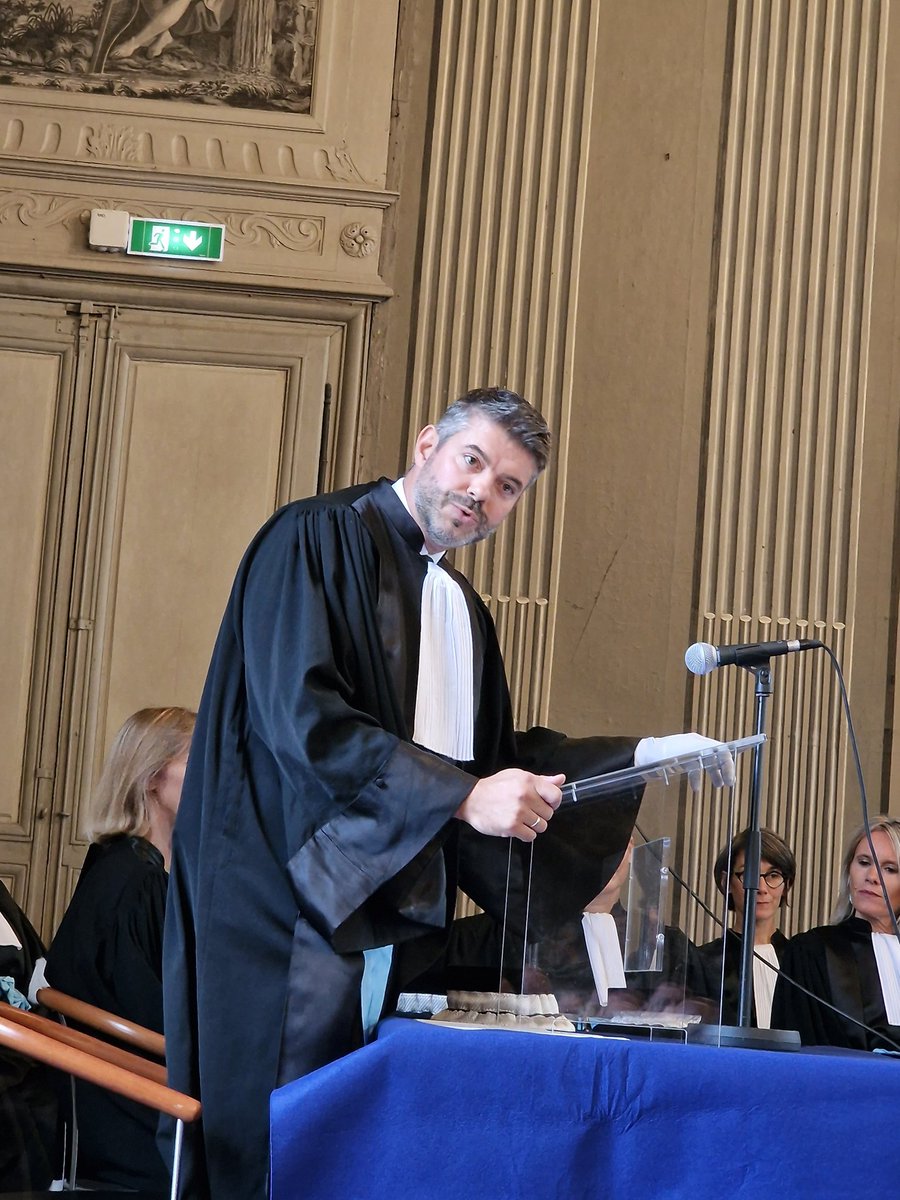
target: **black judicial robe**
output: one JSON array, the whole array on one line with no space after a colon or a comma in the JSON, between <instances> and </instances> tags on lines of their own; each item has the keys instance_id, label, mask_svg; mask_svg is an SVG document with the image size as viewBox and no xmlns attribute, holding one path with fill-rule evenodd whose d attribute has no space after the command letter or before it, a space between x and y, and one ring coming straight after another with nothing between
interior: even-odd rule
<instances>
[{"instance_id":1,"label":"black judicial robe","mask_svg":"<svg viewBox=\"0 0 900 1200\"><path fill-rule=\"evenodd\" d=\"M39 958L43 957L45 952L41 939L2 881L0 881L0 913L10 925L22 948L11 945L0 945L0 976L8 976L12 977L18 990L27 995L32 973Z\"/></svg>"},{"instance_id":2,"label":"black judicial robe","mask_svg":"<svg viewBox=\"0 0 900 1200\"><path fill-rule=\"evenodd\" d=\"M849 917L838 924L817 927L790 939L783 955L779 955L783 974L778 980L773 1001L772 1023L774 1027L798 1030L803 1045L844 1047L858 1050L897 1049L900 1044L900 1028L888 1024L882 995L879 975L868 922L858 917ZM812 992L814 996L808 996L790 983L791 978ZM818 1002L815 996L840 1009L840 1014ZM874 1032L862 1028L856 1021L861 1021Z\"/></svg>"},{"instance_id":3,"label":"black judicial robe","mask_svg":"<svg viewBox=\"0 0 900 1200\"><path fill-rule=\"evenodd\" d=\"M62 1145L57 1122L57 1090L54 1075L50 1068L5 1048L0 1048L0 1192L24 1191L30 1188L46 1188L62 1167ZM36 963L45 953L39 936L4 884L0 880L0 913L8 922L21 946L0 945L0 976L11 977L17 990L26 996Z\"/></svg>"},{"instance_id":4,"label":"black judicial robe","mask_svg":"<svg viewBox=\"0 0 900 1200\"><path fill-rule=\"evenodd\" d=\"M490 613L466 580L456 573L470 608L475 652L476 725L474 763L454 764L412 743L423 583L422 533L386 480L291 504L274 515L252 543L240 565L216 645L199 710L174 837L165 940L165 1020L170 1083L203 1101L202 1123L186 1133L187 1196L253 1200L266 1194L269 1092L361 1045L359 992L365 948L396 945L392 992L441 949L458 884L488 911L501 908L511 847L514 886L528 872L526 846L513 840L486 838L451 818L479 778L511 765L581 777L631 765L635 738L573 740L543 728L516 735L501 657ZM555 815L535 857L533 919L548 923L597 894L621 860L640 800L634 793Z\"/></svg>"},{"instance_id":5,"label":"black judicial robe","mask_svg":"<svg viewBox=\"0 0 900 1200\"><path fill-rule=\"evenodd\" d=\"M728 930L725 938L718 938L697 948L697 959L700 969L699 995L708 998L714 1005L708 1016L709 1021L733 1026L737 1025L740 1002L740 977L742 950L742 934L734 930ZM777 957L780 962L788 940L784 934L777 930L773 932L772 942ZM754 1028L757 1024L754 1001L751 1024ZM719 1009L720 990L722 1000L720 1020ZM772 1028L783 1028L775 1024L773 1016ZM724 944L724 979L723 974L723 940Z\"/></svg>"},{"instance_id":6,"label":"black judicial robe","mask_svg":"<svg viewBox=\"0 0 900 1200\"><path fill-rule=\"evenodd\" d=\"M47 955L46 977L51 986L162 1034L162 946L167 880L163 857L157 848L141 837L120 836L89 846L76 889ZM138 1189L165 1191L169 1175L156 1143L157 1114L152 1109L80 1080L76 1085L80 1178ZM95 1030L84 1027L84 1031L98 1037Z\"/></svg>"}]
</instances>

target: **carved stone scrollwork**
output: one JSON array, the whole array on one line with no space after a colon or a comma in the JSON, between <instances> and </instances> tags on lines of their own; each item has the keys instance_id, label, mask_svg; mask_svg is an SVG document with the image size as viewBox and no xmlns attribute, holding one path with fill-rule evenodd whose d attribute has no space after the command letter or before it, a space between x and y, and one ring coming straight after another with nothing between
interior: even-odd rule
<instances>
[{"instance_id":1,"label":"carved stone scrollwork","mask_svg":"<svg viewBox=\"0 0 900 1200\"><path fill-rule=\"evenodd\" d=\"M359 222L354 222L344 227L340 234L340 244L343 251L349 256L357 258L367 257L375 248L376 243L374 231Z\"/></svg>"},{"instance_id":2,"label":"carved stone scrollwork","mask_svg":"<svg viewBox=\"0 0 900 1200\"><path fill-rule=\"evenodd\" d=\"M66 198L62 199L20 192L14 192L0 195L0 225L17 221L24 226L32 228L49 228L55 225L70 226L72 222L80 222L89 220L89 210L85 209L84 199Z\"/></svg>"},{"instance_id":3,"label":"carved stone scrollwork","mask_svg":"<svg viewBox=\"0 0 900 1200\"><path fill-rule=\"evenodd\" d=\"M151 218L155 216L173 220L191 220L225 224L229 243L256 246L280 247L296 253L321 253L324 242L324 218L317 216L289 217L247 213L226 213L197 208L183 209L164 206L165 211L121 197L106 196L94 199L90 207L126 210L134 216ZM16 222L28 227L49 228L56 225L70 227L74 223L89 224L90 212L83 198L58 198L18 192L0 194L0 226Z\"/></svg>"},{"instance_id":4,"label":"carved stone scrollwork","mask_svg":"<svg viewBox=\"0 0 900 1200\"><path fill-rule=\"evenodd\" d=\"M265 245L272 247L281 247L297 253L321 253L324 241L324 218L313 216L294 218L242 213L224 213L207 210L193 209L189 212L166 212L173 219L198 220L226 225L228 243L232 244Z\"/></svg>"}]
</instances>

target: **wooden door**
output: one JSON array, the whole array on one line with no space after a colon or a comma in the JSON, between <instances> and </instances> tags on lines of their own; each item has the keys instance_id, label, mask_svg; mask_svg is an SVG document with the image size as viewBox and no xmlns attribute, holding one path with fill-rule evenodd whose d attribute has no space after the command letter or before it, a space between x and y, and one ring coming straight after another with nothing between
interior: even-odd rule
<instances>
[{"instance_id":1,"label":"wooden door","mask_svg":"<svg viewBox=\"0 0 900 1200\"><path fill-rule=\"evenodd\" d=\"M0 460L0 569L3 581L0 597L0 674L5 697L0 709L0 876L33 919L41 918L43 882L51 838L53 797L72 568L75 516L66 499L79 490L92 374L101 322L53 302L0 300Z\"/></svg>"},{"instance_id":2,"label":"wooden door","mask_svg":"<svg viewBox=\"0 0 900 1200\"><path fill-rule=\"evenodd\" d=\"M16 420L18 474L11 486L18 498L0 540L2 562L18 579L0 653L20 683L0 734L4 739L6 785L20 796L0 825L0 871L47 937L63 913L83 858L82 815L110 738L125 716L141 706L167 704L197 705L211 649L235 568L251 535L279 504L317 489L325 392L340 361L342 326L279 319L151 311L86 305L68 313L40 303L21 315L24 326L45 330L37 362L21 344L24 330L4 332L14 384L1 402Z\"/></svg>"}]
</instances>

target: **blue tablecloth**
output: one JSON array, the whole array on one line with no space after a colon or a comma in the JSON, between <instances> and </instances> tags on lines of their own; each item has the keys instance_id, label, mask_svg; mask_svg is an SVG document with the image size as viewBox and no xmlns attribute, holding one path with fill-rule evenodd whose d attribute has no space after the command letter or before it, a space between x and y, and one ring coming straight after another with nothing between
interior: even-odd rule
<instances>
[{"instance_id":1,"label":"blue tablecloth","mask_svg":"<svg viewBox=\"0 0 900 1200\"><path fill-rule=\"evenodd\" d=\"M275 1092L272 1098L272 1200L504 1200L521 1197L549 1200L683 1197L689 1200L743 1196L761 1200L856 1200L866 1194L885 1200L900 1194L900 1061L878 1057L777 1052L443 1026L398 1018L382 1023L375 1043Z\"/></svg>"}]
</instances>

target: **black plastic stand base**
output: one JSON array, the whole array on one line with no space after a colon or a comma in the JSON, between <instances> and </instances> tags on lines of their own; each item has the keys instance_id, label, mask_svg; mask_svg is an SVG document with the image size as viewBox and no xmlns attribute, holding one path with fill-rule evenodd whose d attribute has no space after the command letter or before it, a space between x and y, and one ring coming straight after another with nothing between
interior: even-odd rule
<instances>
[{"instance_id":1,"label":"black plastic stand base","mask_svg":"<svg viewBox=\"0 0 900 1200\"><path fill-rule=\"evenodd\" d=\"M732 1026L702 1023L688 1026L685 1030L687 1043L727 1047L790 1051L800 1050L800 1036L795 1030L759 1029L752 1027Z\"/></svg>"}]
</instances>

